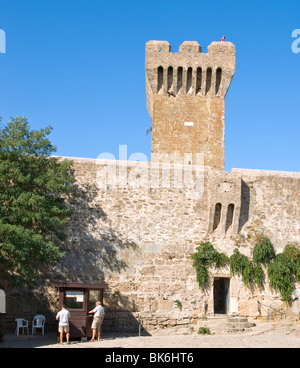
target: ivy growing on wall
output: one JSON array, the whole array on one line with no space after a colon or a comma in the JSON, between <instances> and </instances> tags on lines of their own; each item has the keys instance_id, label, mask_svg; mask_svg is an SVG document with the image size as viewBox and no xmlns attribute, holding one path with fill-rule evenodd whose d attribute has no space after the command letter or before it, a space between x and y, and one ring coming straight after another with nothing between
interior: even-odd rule
<instances>
[{"instance_id":1,"label":"ivy growing on wall","mask_svg":"<svg viewBox=\"0 0 300 368\"><path fill-rule=\"evenodd\" d=\"M235 249L233 254L230 258L230 269L232 274L235 275L237 274L242 276L242 280L246 286L250 286L255 284L260 287L263 287L263 283L264 273L262 265L266 266L275 256L274 248L269 238L263 237L257 238L257 240L255 245L253 249L253 261L251 262L246 256L241 254L237 248Z\"/></svg>"},{"instance_id":2,"label":"ivy growing on wall","mask_svg":"<svg viewBox=\"0 0 300 368\"><path fill-rule=\"evenodd\" d=\"M255 285L259 287L263 287L265 277L263 267L265 267L271 288L280 292L282 297L285 302L289 302L290 300L294 282L300 282L300 251L295 245L287 245L282 253L276 255L270 239L262 237L257 240L253 250L253 259L252 261L246 256L240 253L239 249L235 248L233 254L229 257L223 253L219 253L210 242L203 243L196 248L196 252L192 254L193 264L196 270L198 285L202 288L209 279L209 267L214 266L218 268L223 266L229 264L232 275L240 275L244 284L248 287Z\"/></svg>"},{"instance_id":3,"label":"ivy growing on wall","mask_svg":"<svg viewBox=\"0 0 300 368\"><path fill-rule=\"evenodd\" d=\"M284 301L288 302L290 300L291 294L293 290L293 282L300 282L300 250L293 245L287 245L282 253L278 254L268 265L268 269L267 269L271 287L276 290L279 290L282 296Z\"/></svg>"},{"instance_id":4,"label":"ivy growing on wall","mask_svg":"<svg viewBox=\"0 0 300 368\"><path fill-rule=\"evenodd\" d=\"M196 268L197 280L201 289L209 279L209 274L208 269L213 265L218 268L224 266L228 261L228 257L223 253L219 253L213 246L210 242L206 242L201 244L200 246L196 248L197 253L196 251L193 255L192 253L193 265Z\"/></svg>"},{"instance_id":5,"label":"ivy growing on wall","mask_svg":"<svg viewBox=\"0 0 300 368\"><path fill-rule=\"evenodd\" d=\"M229 258L230 266L230 270L233 275L241 275L243 283L247 286L249 287L252 282L253 267L252 262L249 261L248 257L240 253L240 252L237 247L236 249L235 247L233 255Z\"/></svg>"},{"instance_id":6,"label":"ivy growing on wall","mask_svg":"<svg viewBox=\"0 0 300 368\"><path fill-rule=\"evenodd\" d=\"M262 264L265 265L271 261L275 256L275 254L273 246L269 238L263 237L261 237L257 239L257 240L253 250L253 262L258 265Z\"/></svg>"}]
</instances>

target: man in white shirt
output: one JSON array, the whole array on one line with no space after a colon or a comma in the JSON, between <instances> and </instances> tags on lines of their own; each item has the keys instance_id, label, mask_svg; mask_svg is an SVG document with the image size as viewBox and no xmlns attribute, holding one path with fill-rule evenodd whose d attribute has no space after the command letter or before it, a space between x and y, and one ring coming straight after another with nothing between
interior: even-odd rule
<instances>
[{"instance_id":1,"label":"man in white shirt","mask_svg":"<svg viewBox=\"0 0 300 368\"><path fill-rule=\"evenodd\" d=\"M58 312L56 316L56 320L59 320L59 327L58 327L60 335L60 344L63 344L63 334L65 331L66 335L67 344L69 344L69 323L70 313L67 309L66 310L64 305L62 305L61 311Z\"/></svg>"},{"instance_id":2,"label":"man in white shirt","mask_svg":"<svg viewBox=\"0 0 300 368\"><path fill-rule=\"evenodd\" d=\"M91 342L95 341L96 333L98 330L98 341L100 340L101 332L101 328L105 313L103 306L102 308L100 301L96 302L96 307L92 310L87 313L91 314L89 313L94 313L94 315L93 322L91 327L93 331L92 339L89 341Z\"/></svg>"}]
</instances>

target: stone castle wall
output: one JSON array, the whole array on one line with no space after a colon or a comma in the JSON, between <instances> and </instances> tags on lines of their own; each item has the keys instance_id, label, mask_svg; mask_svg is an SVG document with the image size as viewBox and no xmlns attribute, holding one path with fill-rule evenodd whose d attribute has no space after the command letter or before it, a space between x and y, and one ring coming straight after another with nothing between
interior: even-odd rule
<instances>
[{"instance_id":1,"label":"stone castle wall","mask_svg":"<svg viewBox=\"0 0 300 368\"><path fill-rule=\"evenodd\" d=\"M257 299L282 308L283 304L279 295L270 290L267 284L263 290L246 288L238 276L231 276L229 268L211 270L210 284L204 289L200 289L196 280L196 272L192 265L191 255L199 244L210 240L218 250L230 256L237 245L244 255L251 257L256 235L264 235L270 238L277 252L281 252L286 244L299 245L299 192L300 174L294 173L259 172L248 170L236 170L232 172L206 171L200 174L192 167L192 174L195 179L203 174L203 188L174 188L174 165L170 165L170 188L160 180L162 187L153 189L141 174L146 168L149 175L151 163L129 162L121 165L120 173L127 171L127 178L137 178L129 185L119 188L107 182L103 185L103 170L115 172L118 162L75 159L74 166L78 192L70 202L73 213L69 229L69 236L65 246L68 255L57 269L57 277L62 277L71 282L87 282L104 281L110 284L104 295L104 303L109 312L106 321L107 329L130 327L130 319L134 327L137 316L142 316L146 329L156 328L163 323L169 326L191 315L195 319L214 315L213 283L214 277L230 277L230 289L229 314L238 313L249 316L260 316ZM222 203L221 219L214 230L214 210L217 203ZM227 212L229 204L234 204L234 213L231 224L226 224ZM177 306L175 300L182 302L182 311ZM117 321L121 317L121 326Z\"/></svg>"},{"instance_id":2,"label":"stone castle wall","mask_svg":"<svg viewBox=\"0 0 300 368\"><path fill-rule=\"evenodd\" d=\"M277 254L288 244L300 245L300 173L234 169L224 173L224 100L235 70L235 46L228 42L213 42L208 48L208 53L203 53L198 42L184 42L177 53L170 52L170 44L165 41L149 41L146 45L146 81L147 107L152 120L152 152L151 163L84 159L74 158L75 191L66 199L73 212L67 231L67 239L62 246L67 255L49 276L49 285L58 282L92 283L105 281L110 287L103 293L106 316L103 328L107 331L132 331L137 329L140 317L146 330L174 326L186 328L189 315L193 324L200 320L217 314L215 294L222 293L222 282L229 284L226 313L255 317L266 315L267 311L258 307L257 301L280 308L284 308L292 314L299 315L299 302L297 298L290 309L284 305L279 294L270 289L267 279L263 289L245 287L240 277L231 275L228 267L210 270L210 281L204 289L199 288L191 255L202 242L211 241L217 250L231 256L236 246L244 254L251 258L256 237L263 235L271 239ZM47 325L57 326L54 318L58 302L57 288L39 289L39 294L11 292L8 297L6 322L14 326L14 318L30 318L37 313L47 314Z\"/></svg>"},{"instance_id":3,"label":"stone castle wall","mask_svg":"<svg viewBox=\"0 0 300 368\"><path fill-rule=\"evenodd\" d=\"M204 289L199 288L196 278L196 272L192 265L191 255L202 242L211 241L216 249L230 256L237 246L242 254L251 257L256 235L264 235L270 238L278 254L288 244L300 245L299 202L300 173L273 172L235 169L231 172L200 170L190 165L183 166L169 165L165 174L163 165L158 168L154 163L107 161L106 160L74 159L75 192L67 201L73 212L68 228L68 237L64 244L66 256L49 277L49 282L93 282L104 281L110 286L104 293L104 305L107 311L103 331L137 331L140 320L144 328L150 332L156 328L173 327L181 332L187 331L188 315L193 326L207 318L214 316L214 282L218 277L230 279L230 287L227 313L255 317L266 316L269 310L259 308L257 300L278 309L283 308L293 316L298 316L300 307L297 299L291 309L285 306L279 294L270 289L267 281L263 289L245 287L239 277L231 275L228 267L220 269L210 269L210 281ZM13 329L15 325L14 318L31 318L34 314L43 312L47 317L47 328L56 329L55 315L58 307L58 292L56 288L40 289L38 294L13 292L8 294L7 316L2 317L2 321ZM216 224L215 211L217 203L222 205L220 217ZM228 213L230 205L234 205L232 220L228 225ZM176 299L182 303L182 309L177 308ZM178 180L178 172L182 174L182 180Z\"/></svg>"}]
</instances>

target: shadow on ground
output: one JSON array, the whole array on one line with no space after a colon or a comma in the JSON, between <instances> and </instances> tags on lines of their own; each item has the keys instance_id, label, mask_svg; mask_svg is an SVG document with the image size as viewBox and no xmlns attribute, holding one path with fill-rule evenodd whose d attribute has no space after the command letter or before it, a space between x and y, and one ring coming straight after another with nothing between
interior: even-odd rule
<instances>
[{"instance_id":1,"label":"shadow on ground","mask_svg":"<svg viewBox=\"0 0 300 368\"><path fill-rule=\"evenodd\" d=\"M59 343L58 338L56 333L48 333L43 336L41 335L32 335L22 334L18 336L14 334L9 334L5 336L5 341L2 343L0 343L0 348L41 348L45 347L49 348L72 347L79 347L90 348L101 347L101 342L105 340L106 344L109 340L112 348L117 348L120 346L115 346L114 340L122 338L131 337L139 337L138 335L132 334L102 333L102 338L100 342L96 342L90 343L88 339L84 340L78 339L70 339L70 343L68 346L64 337L63 347ZM151 336L142 332L140 336L142 337Z\"/></svg>"}]
</instances>

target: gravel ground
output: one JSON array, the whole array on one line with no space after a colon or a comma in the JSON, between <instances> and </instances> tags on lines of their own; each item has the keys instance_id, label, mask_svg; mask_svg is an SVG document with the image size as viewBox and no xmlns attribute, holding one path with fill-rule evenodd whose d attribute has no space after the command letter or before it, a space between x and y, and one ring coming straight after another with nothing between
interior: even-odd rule
<instances>
[{"instance_id":1,"label":"gravel ground","mask_svg":"<svg viewBox=\"0 0 300 368\"><path fill-rule=\"evenodd\" d=\"M269 324L262 324L252 329L254 331L230 334L229 333L208 335L198 335L196 332L191 335L173 335L167 331L163 331L163 334L153 334L150 336L122 336L115 334L102 334L103 339L98 342L88 342L72 341L68 346L67 344L59 345L55 334L46 334L45 336L37 335L32 336L22 335L18 336L12 335L6 335L4 344L0 344L1 347L14 348L56 348L60 349L69 348L163 348L228 348L300 348L300 323L296 322L291 325L287 325L285 332L283 325L273 326L270 328Z\"/></svg>"}]
</instances>

